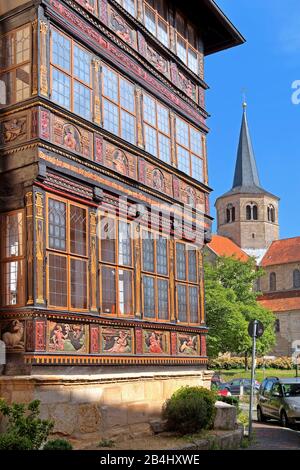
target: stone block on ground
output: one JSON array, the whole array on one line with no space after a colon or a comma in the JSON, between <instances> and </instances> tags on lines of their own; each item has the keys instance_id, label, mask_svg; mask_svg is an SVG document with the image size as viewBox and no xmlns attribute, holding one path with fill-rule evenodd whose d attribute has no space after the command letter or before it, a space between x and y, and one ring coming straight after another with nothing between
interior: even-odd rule
<instances>
[{"instance_id":1,"label":"stone block on ground","mask_svg":"<svg viewBox=\"0 0 300 470\"><path fill-rule=\"evenodd\" d=\"M235 406L219 401L217 401L215 405L216 410L216 414L214 422L214 430L232 430L236 429L237 424L237 411Z\"/></svg>"}]
</instances>

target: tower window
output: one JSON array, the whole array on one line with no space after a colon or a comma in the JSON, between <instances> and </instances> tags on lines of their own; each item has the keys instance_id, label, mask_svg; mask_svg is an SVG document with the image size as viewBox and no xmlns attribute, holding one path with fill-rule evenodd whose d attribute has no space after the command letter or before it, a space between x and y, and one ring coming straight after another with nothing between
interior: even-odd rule
<instances>
[{"instance_id":1,"label":"tower window","mask_svg":"<svg viewBox=\"0 0 300 470\"><path fill-rule=\"evenodd\" d=\"M275 209L273 205L269 205L267 210L268 214L268 221L274 223L275 223Z\"/></svg>"},{"instance_id":2,"label":"tower window","mask_svg":"<svg viewBox=\"0 0 300 470\"><path fill-rule=\"evenodd\" d=\"M235 221L235 207L232 206L232 204L230 204L227 206L226 213L226 223L236 222Z\"/></svg>"},{"instance_id":3,"label":"tower window","mask_svg":"<svg viewBox=\"0 0 300 470\"><path fill-rule=\"evenodd\" d=\"M293 272L293 287L296 288L300 288L300 271L299 269L295 269Z\"/></svg>"},{"instance_id":4,"label":"tower window","mask_svg":"<svg viewBox=\"0 0 300 470\"><path fill-rule=\"evenodd\" d=\"M278 333L280 332L280 320L278 319L275 320L275 326L274 324L275 328L275 332Z\"/></svg>"},{"instance_id":5,"label":"tower window","mask_svg":"<svg viewBox=\"0 0 300 470\"><path fill-rule=\"evenodd\" d=\"M258 220L258 208L256 204L251 203L246 206L246 220Z\"/></svg>"},{"instance_id":6,"label":"tower window","mask_svg":"<svg viewBox=\"0 0 300 470\"><path fill-rule=\"evenodd\" d=\"M276 286L276 274L277 273L274 272L270 273L269 282L269 290L272 291L276 291L277 287Z\"/></svg>"}]
</instances>

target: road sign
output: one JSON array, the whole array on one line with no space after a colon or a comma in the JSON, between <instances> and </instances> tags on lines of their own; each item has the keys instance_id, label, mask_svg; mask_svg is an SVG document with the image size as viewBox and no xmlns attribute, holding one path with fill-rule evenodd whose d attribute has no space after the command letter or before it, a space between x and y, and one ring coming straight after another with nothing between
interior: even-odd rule
<instances>
[{"instance_id":1,"label":"road sign","mask_svg":"<svg viewBox=\"0 0 300 470\"><path fill-rule=\"evenodd\" d=\"M258 338L259 338L263 335L264 331L264 326L260 321L256 320L253 320L249 322L248 331L249 336L253 338L254 336L254 331L256 331L255 337Z\"/></svg>"}]
</instances>

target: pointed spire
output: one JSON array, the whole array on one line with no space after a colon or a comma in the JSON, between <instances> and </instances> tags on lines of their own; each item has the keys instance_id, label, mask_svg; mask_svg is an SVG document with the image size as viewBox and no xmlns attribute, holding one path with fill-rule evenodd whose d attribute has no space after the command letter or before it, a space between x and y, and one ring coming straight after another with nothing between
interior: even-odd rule
<instances>
[{"instance_id":1,"label":"pointed spire","mask_svg":"<svg viewBox=\"0 0 300 470\"><path fill-rule=\"evenodd\" d=\"M243 104L243 112L239 143L233 185L232 189L237 188L245 189L245 191L247 187L247 192L252 192L251 189L256 190L261 187L256 163L254 154L250 135L248 126L246 109L247 105L245 98L244 97Z\"/></svg>"}]
</instances>

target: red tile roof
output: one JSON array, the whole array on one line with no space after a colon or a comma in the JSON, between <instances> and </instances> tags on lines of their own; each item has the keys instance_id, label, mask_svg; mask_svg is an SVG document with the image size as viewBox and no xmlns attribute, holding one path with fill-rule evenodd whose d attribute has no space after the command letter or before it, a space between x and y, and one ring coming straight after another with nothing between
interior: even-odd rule
<instances>
[{"instance_id":1,"label":"red tile roof","mask_svg":"<svg viewBox=\"0 0 300 470\"><path fill-rule=\"evenodd\" d=\"M293 238L285 239L272 242L268 250L262 260L261 266L265 267L269 266L289 263L296 262L300 262L300 237Z\"/></svg>"},{"instance_id":2,"label":"red tile roof","mask_svg":"<svg viewBox=\"0 0 300 470\"><path fill-rule=\"evenodd\" d=\"M218 256L222 256L235 257L242 261L248 261L249 257L242 249L231 240L229 238L217 235L212 235L212 241L206 246L210 249Z\"/></svg>"}]
</instances>

